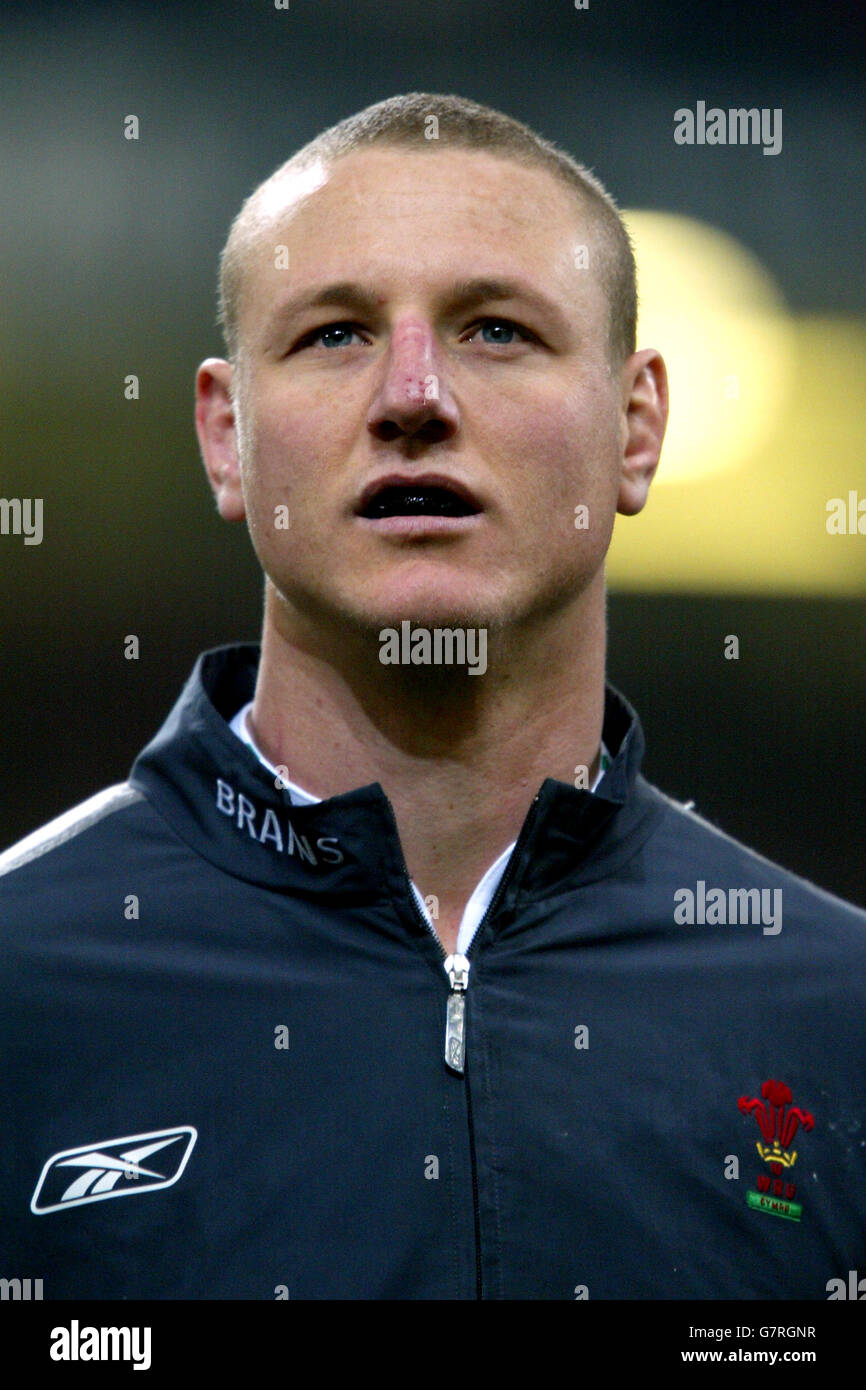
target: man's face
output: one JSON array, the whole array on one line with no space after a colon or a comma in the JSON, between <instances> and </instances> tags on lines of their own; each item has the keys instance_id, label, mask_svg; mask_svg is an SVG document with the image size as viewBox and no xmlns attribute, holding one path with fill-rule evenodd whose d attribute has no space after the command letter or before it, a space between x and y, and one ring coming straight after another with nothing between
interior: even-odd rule
<instances>
[{"instance_id":1,"label":"man's face","mask_svg":"<svg viewBox=\"0 0 866 1390\"><path fill-rule=\"evenodd\" d=\"M470 150L415 151L380 147L337 160L313 188L287 200L259 241L250 261L240 328L246 366L235 409L244 505L259 562L289 607L370 626L467 624L481 626L532 619L573 601L602 567L617 505L624 429L621 384L608 365L608 309L599 279L597 234L569 191L547 172ZM588 507L588 527L575 527L575 507Z\"/></svg>"}]
</instances>

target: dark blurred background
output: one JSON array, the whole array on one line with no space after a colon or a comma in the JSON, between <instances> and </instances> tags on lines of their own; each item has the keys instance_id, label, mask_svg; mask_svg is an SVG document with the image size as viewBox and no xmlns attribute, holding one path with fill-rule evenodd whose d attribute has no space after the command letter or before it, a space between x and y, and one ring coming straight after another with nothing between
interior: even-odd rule
<instances>
[{"instance_id":1,"label":"dark blurred background","mask_svg":"<svg viewBox=\"0 0 866 1390\"><path fill-rule=\"evenodd\" d=\"M686 214L729 232L761 259L794 314L866 320L863 267L865 15L851 3L595 0L579 12L570 0L293 0L285 11L268 1L5 4L0 20L2 104L1 497L44 497L45 538L39 547L0 535L0 848L127 772L134 756L164 718L200 649L258 635L262 582L243 528L220 523L205 483L192 425L192 381L198 361L223 349L214 321L216 262L232 218L247 192L321 128L372 102L404 90L455 91L517 115L595 169L621 205ZM833 891L865 905L866 582L839 593L666 592L663 582L612 589L609 677L636 704L647 732L646 775L754 848ZM784 151L774 158L753 149L683 150L672 142L673 111L705 98L716 105L784 108ZM740 635L740 661L719 659L726 633ZM123 377L140 376L141 400L124 400ZM123 660L123 637L140 637L140 660ZM123 117L139 116L140 140L123 139ZM866 577L866 535L839 541L856 548ZM846 482L866 496L866 466Z\"/></svg>"}]
</instances>

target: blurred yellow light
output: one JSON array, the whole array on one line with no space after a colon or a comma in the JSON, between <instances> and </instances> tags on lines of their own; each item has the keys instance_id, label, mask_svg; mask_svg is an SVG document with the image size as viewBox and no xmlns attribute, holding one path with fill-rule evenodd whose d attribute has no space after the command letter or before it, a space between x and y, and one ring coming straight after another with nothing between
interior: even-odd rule
<instances>
[{"instance_id":1,"label":"blurred yellow light","mask_svg":"<svg viewBox=\"0 0 866 1390\"><path fill-rule=\"evenodd\" d=\"M741 467L766 443L778 427L790 387L792 360L792 325L780 292L757 258L727 234L687 217L651 211L627 211L623 216L634 242L638 271L639 300L638 347L658 347L668 366L671 401L670 419L655 487L697 479Z\"/></svg>"}]
</instances>

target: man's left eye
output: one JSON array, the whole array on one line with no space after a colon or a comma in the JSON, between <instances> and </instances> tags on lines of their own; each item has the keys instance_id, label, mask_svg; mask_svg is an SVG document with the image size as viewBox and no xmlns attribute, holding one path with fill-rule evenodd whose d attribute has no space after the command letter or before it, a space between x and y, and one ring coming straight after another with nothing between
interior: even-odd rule
<instances>
[{"instance_id":1,"label":"man's left eye","mask_svg":"<svg viewBox=\"0 0 866 1390\"><path fill-rule=\"evenodd\" d=\"M530 335L517 324L508 319L488 318L477 324L471 336L480 331L484 342L494 345L509 345L518 339L529 341Z\"/></svg>"}]
</instances>

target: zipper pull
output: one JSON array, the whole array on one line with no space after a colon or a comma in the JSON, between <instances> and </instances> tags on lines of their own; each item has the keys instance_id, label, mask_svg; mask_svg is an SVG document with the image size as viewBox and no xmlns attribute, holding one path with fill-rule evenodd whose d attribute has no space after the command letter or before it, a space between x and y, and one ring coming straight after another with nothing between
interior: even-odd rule
<instances>
[{"instance_id":1,"label":"zipper pull","mask_svg":"<svg viewBox=\"0 0 866 1390\"><path fill-rule=\"evenodd\" d=\"M465 998L470 968L470 961L463 954L452 954L445 959L444 967L448 976L451 988L447 1004L445 1044L445 1061L449 1068L459 1074L464 1073L465 1045Z\"/></svg>"}]
</instances>

